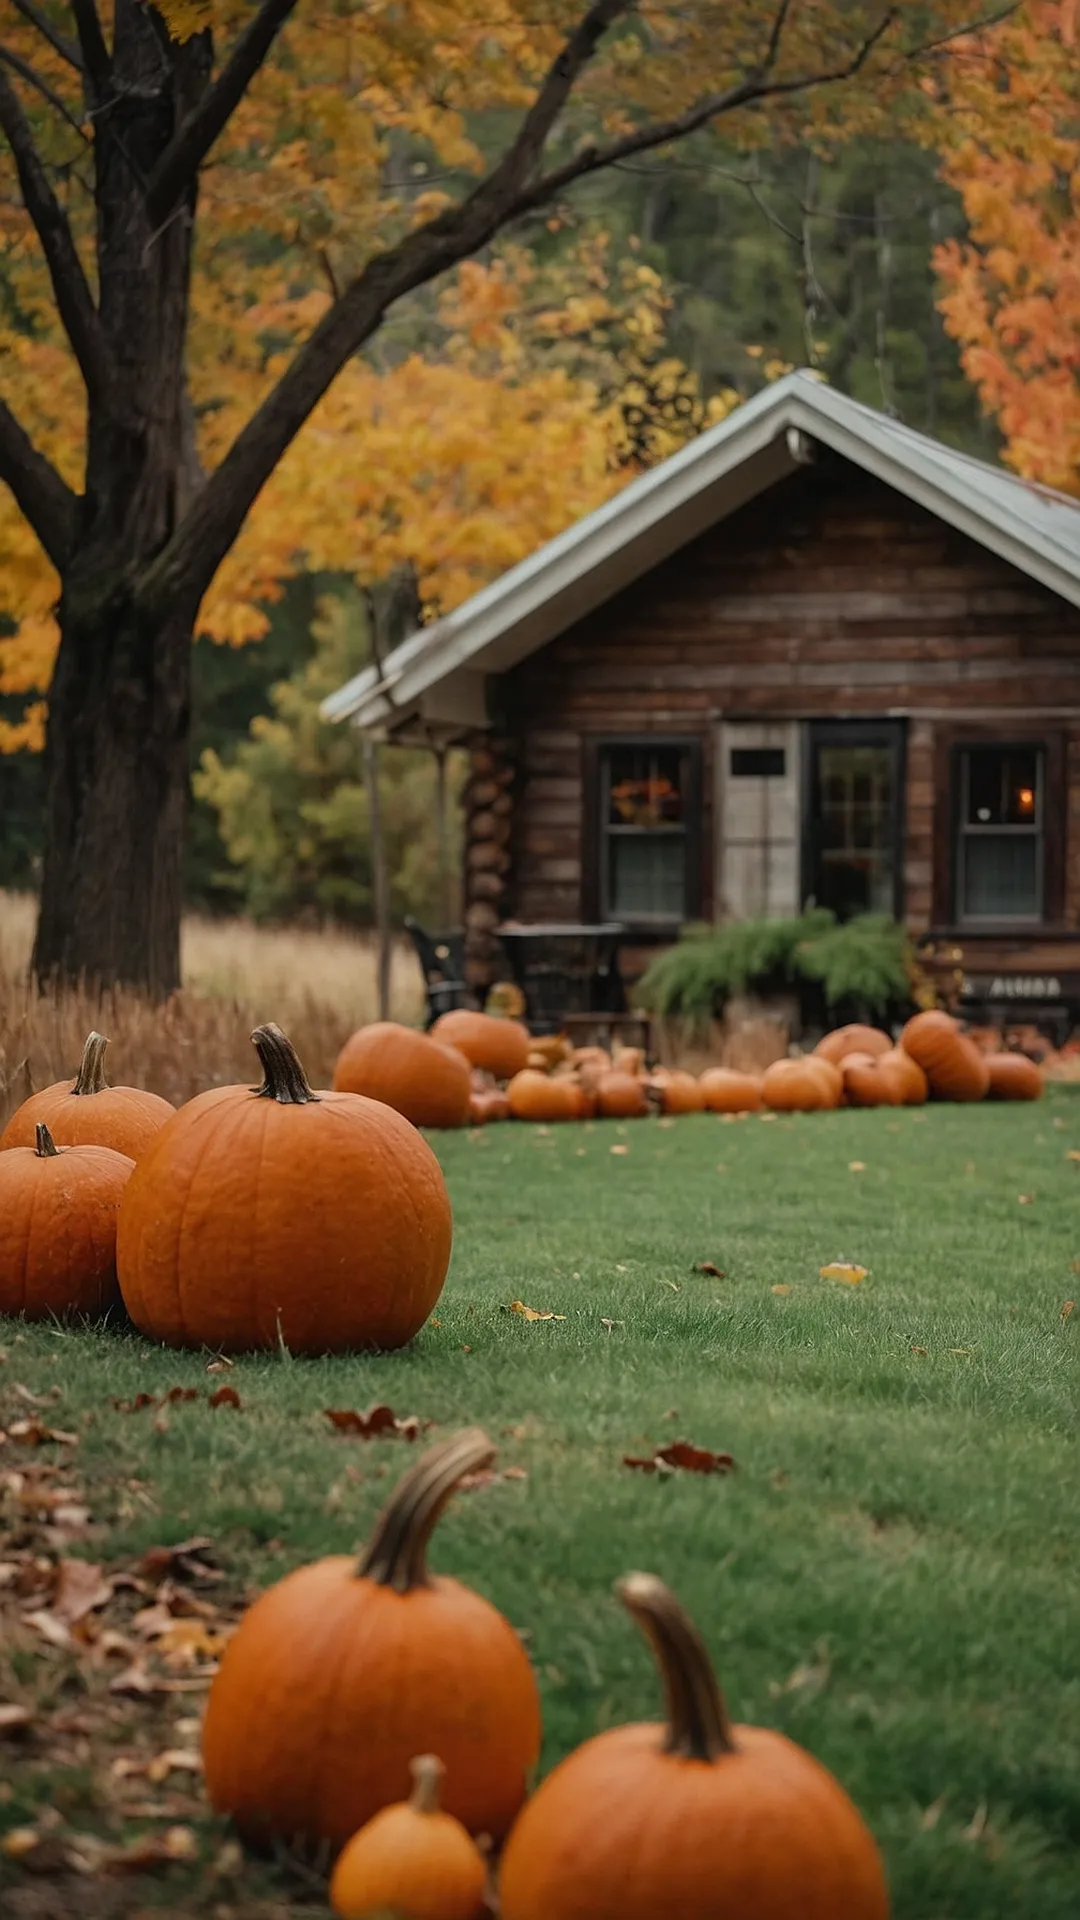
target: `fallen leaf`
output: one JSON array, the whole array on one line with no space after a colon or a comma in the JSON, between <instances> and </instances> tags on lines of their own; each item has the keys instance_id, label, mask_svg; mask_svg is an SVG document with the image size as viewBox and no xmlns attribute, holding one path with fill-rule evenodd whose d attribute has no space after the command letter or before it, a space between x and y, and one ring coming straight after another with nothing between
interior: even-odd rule
<instances>
[{"instance_id":1,"label":"fallen leaf","mask_svg":"<svg viewBox=\"0 0 1080 1920\"><path fill-rule=\"evenodd\" d=\"M658 1461L653 1457L622 1456L622 1463L625 1467L650 1473L656 1473L658 1469Z\"/></svg>"},{"instance_id":2,"label":"fallen leaf","mask_svg":"<svg viewBox=\"0 0 1080 1920\"><path fill-rule=\"evenodd\" d=\"M242 1406L240 1395L235 1388L230 1385L223 1385L209 1395L208 1404L211 1409L227 1406L240 1410Z\"/></svg>"},{"instance_id":3,"label":"fallen leaf","mask_svg":"<svg viewBox=\"0 0 1080 1920\"><path fill-rule=\"evenodd\" d=\"M1080 1149L1071 1149L1066 1152L1065 1157L1068 1162L1080 1163Z\"/></svg>"},{"instance_id":4,"label":"fallen leaf","mask_svg":"<svg viewBox=\"0 0 1080 1920\"><path fill-rule=\"evenodd\" d=\"M112 1406L118 1412L130 1414L158 1404L157 1397L148 1393L140 1392L131 1400L113 1399Z\"/></svg>"},{"instance_id":5,"label":"fallen leaf","mask_svg":"<svg viewBox=\"0 0 1080 1920\"><path fill-rule=\"evenodd\" d=\"M1029 1205L1034 1203L1035 1197L1033 1193L1022 1193L1017 1196L1018 1204L1023 1205Z\"/></svg>"},{"instance_id":6,"label":"fallen leaf","mask_svg":"<svg viewBox=\"0 0 1080 1920\"><path fill-rule=\"evenodd\" d=\"M771 1286L771 1293L778 1296L786 1296L791 1294L792 1290L790 1285L785 1283L778 1283Z\"/></svg>"},{"instance_id":7,"label":"fallen leaf","mask_svg":"<svg viewBox=\"0 0 1080 1920\"><path fill-rule=\"evenodd\" d=\"M675 1126L675 1119L671 1116L662 1116L657 1121L658 1128L669 1129Z\"/></svg>"},{"instance_id":8,"label":"fallen leaf","mask_svg":"<svg viewBox=\"0 0 1080 1920\"><path fill-rule=\"evenodd\" d=\"M668 1473L679 1471L703 1474L723 1474L735 1470L735 1462L732 1455L697 1447L688 1442L677 1441L656 1449L651 1457L623 1456L623 1465L629 1468L650 1473Z\"/></svg>"},{"instance_id":9,"label":"fallen leaf","mask_svg":"<svg viewBox=\"0 0 1080 1920\"><path fill-rule=\"evenodd\" d=\"M24 1624L32 1628L51 1645L61 1651L73 1652L78 1650L79 1644L74 1638L68 1628L62 1621L58 1620L46 1609L38 1609L23 1616Z\"/></svg>"},{"instance_id":10,"label":"fallen leaf","mask_svg":"<svg viewBox=\"0 0 1080 1920\"><path fill-rule=\"evenodd\" d=\"M1068 1320L1074 1312L1075 1306L1075 1301L1069 1300L1063 1304L1060 1317L1064 1321Z\"/></svg>"},{"instance_id":11,"label":"fallen leaf","mask_svg":"<svg viewBox=\"0 0 1080 1920\"><path fill-rule=\"evenodd\" d=\"M538 1310L528 1306L519 1300L511 1301L508 1311L519 1316L528 1322L551 1321L565 1321L567 1316L544 1310Z\"/></svg>"},{"instance_id":12,"label":"fallen leaf","mask_svg":"<svg viewBox=\"0 0 1080 1920\"><path fill-rule=\"evenodd\" d=\"M601 1324L610 1335L614 1328L626 1326L624 1322L611 1319L606 1317L601 1319Z\"/></svg>"},{"instance_id":13,"label":"fallen leaf","mask_svg":"<svg viewBox=\"0 0 1080 1920\"><path fill-rule=\"evenodd\" d=\"M629 1152L629 1146L626 1144L613 1144L609 1150L612 1155L621 1156L626 1156Z\"/></svg>"},{"instance_id":14,"label":"fallen leaf","mask_svg":"<svg viewBox=\"0 0 1080 1920\"><path fill-rule=\"evenodd\" d=\"M65 1626L71 1626L91 1612L107 1604L114 1592L113 1582L103 1577L101 1567L79 1559L62 1559L58 1564L56 1572L56 1584L49 1611Z\"/></svg>"},{"instance_id":15,"label":"fallen leaf","mask_svg":"<svg viewBox=\"0 0 1080 1920\"><path fill-rule=\"evenodd\" d=\"M819 1269L819 1277L850 1286L859 1285L868 1275L868 1270L854 1263L845 1261L837 1261L828 1264Z\"/></svg>"},{"instance_id":16,"label":"fallen leaf","mask_svg":"<svg viewBox=\"0 0 1080 1920\"><path fill-rule=\"evenodd\" d=\"M200 1389L193 1387L187 1387L176 1385L166 1390L162 1398L161 1404L177 1404L188 1403L198 1400L200 1396Z\"/></svg>"},{"instance_id":17,"label":"fallen leaf","mask_svg":"<svg viewBox=\"0 0 1080 1920\"><path fill-rule=\"evenodd\" d=\"M37 1417L14 1422L7 1429L8 1438L26 1446L36 1446L51 1443L56 1443L68 1446L78 1446L78 1434L51 1428Z\"/></svg>"},{"instance_id":18,"label":"fallen leaf","mask_svg":"<svg viewBox=\"0 0 1080 1920\"><path fill-rule=\"evenodd\" d=\"M232 1369L235 1363L232 1358L224 1354L218 1354L207 1363L205 1371L209 1373L216 1373Z\"/></svg>"},{"instance_id":19,"label":"fallen leaf","mask_svg":"<svg viewBox=\"0 0 1080 1920\"><path fill-rule=\"evenodd\" d=\"M510 1466L503 1470L502 1477L504 1480L523 1481L527 1478L527 1470L519 1466Z\"/></svg>"},{"instance_id":20,"label":"fallen leaf","mask_svg":"<svg viewBox=\"0 0 1080 1920\"><path fill-rule=\"evenodd\" d=\"M912 1344L910 1350L915 1354L922 1357L927 1357L929 1353L929 1349L922 1345Z\"/></svg>"},{"instance_id":21,"label":"fallen leaf","mask_svg":"<svg viewBox=\"0 0 1080 1920\"><path fill-rule=\"evenodd\" d=\"M138 1563L138 1570L145 1578L159 1581L171 1575L191 1580L216 1581L223 1577L218 1570L206 1563L203 1556L214 1545L210 1536L196 1536L171 1545L154 1547L145 1552Z\"/></svg>"},{"instance_id":22,"label":"fallen leaf","mask_svg":"<svg viewBox=\"0 0 1080 1920\"><path fill-rule=\"evenodd\" d=\"M431 1422L422 1420L416 1415L398 1418L386 1403L377 1403L363 1412L345 1409L324 1409L325 1416L338 1431L363 1439L369 1439L383 1435L391 1435L413 1441Z\"/></svg>"},{"instance_id":23,"label":"fallen leaf","mask_svg":"<svg viewBox=\"0 0 1080 1920\"><path fill-rule=\"evenodd\" d=\"M814 1648L817 1658L814 1662L799 1663L782 1683L770 1682L769 1691L773 1698L795 1693L817 1693L824 1689L830 1679L831 1665L826 1641L819 1641Z\"/></svg>"},{"instance_id":24,"label":"fallen leaf","mask_svg":"<svg viewBox=\"0 0 1080 1920\"><path fill-rule=\"evenodd\" d=\"M866 1170L866 1164L860 1161L853 1161L848 1163L848 1170L853 1173L861 1172Z\"/></svg>"},{"instance_id":25,"label":"fallen leaf","mask_svg":"<svg viewBox=\"0 0 1080 1920\"><path fill-rule=\"evenodd\" d=\"M951 1348L946 1350L949 1354L958 1357L970 1357L974 1352L974 1348Z\"/></svg>"},{"instance_id":26,"label":"fallen leaf","mask_svg":"<svg viewBox=\"0 0 1080 1920\"><path fill-rule=\"evenodd\" d=\"M921 1831L928 1832L936 1829L947 1803L948 1793L943 1793L923 1811L919 1823Z\"/></svg>"},{"instance_id":27,"label":"fallen leaf","mask_svg":"<svg viewBox=\"0 0 1080 1920\"><path fill-rule=\"evenodd\" d=\"M713 1261L703 1261L696 1264L693 1270L698 1273L712 1277L721 1278L726 1277L726 1271L719 1268Z\"/></svg>"},{"instance_id":28,"label":"fallen leaf","mask_svg":"<svg viewBox=\"0 0 1080 1920\"><path fill-rule=\"evenodd\" d=\"M172 1772L183 1772L198 1774L202 1772L202 1761L200 1753L193 1749L169 1749L163 1751L150 1760L145 1769L146 1777L152 1784L162 1784Z\"/></svg>"},{"instance_id":29,"label":"fallen leaf","mask_svg":"<svg viewBox=\"0 0 1080 1920\"><path fill-rule=\"evenodd\" d=\"M980 1840L985 1834L988 1824L988 1807L986 1802L980 1802L967 1828L963 1830L960 1837L965 1841L972 1842Z\"/></svg>"},{"instance_id":30,"label":"fallen leaf","mask_svg":"<svg viewBox=\"0 0 1080 1920\"><path fill-rule=\"evenodd\" d=\"M175 1619L155 1639L155 1651L161 1654L168 1665L192 1665L201 1660L215 1660L221 1656L233 1630L226 1626L208 1627L205 1622L197 1619Z\"/></svg>"},{"instance_id":31,"label":"fallen leaf","mask_svg":"<svg viewBox=\"0 0 1080 1920\"><path fill-rule=\"evenodd\" d=\"M34 1715L31 1709L22 1704L0 1702L0 1738L22 1734L32 1727L34 1720Z\"/></svg>"},{"instance_id":32,"label":"fallen leaf","mask_svg":"<svg viewBox=\"0 0 1080 1920\"><path fill-rule=\"evenodd\" d=\"M159 1835L148 1834L139 1837L124 1847L93 1849L86 1863L90 1871L108 1874L138 1874L193 1860L198 1857L198 1841L193 1829L174 1825Z\"/></svg>"}]
</instances>

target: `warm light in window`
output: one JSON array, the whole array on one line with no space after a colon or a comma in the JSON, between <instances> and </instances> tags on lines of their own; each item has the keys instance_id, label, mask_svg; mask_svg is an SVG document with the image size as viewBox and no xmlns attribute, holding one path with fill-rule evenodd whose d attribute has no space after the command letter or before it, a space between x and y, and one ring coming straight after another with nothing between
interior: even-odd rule
<instances>
[{"instance_id":1,"label":"warm light in window","mask_svg":"<svg viewBox=\"0 0 1080 1920\"><path fill-rule=\"evenodd\" d=\"M1024 814L1034 812L1035 800L1034 790L1029 787L1021 787L1018 791L1017 799L1019 811Z\"/></svg>"}]
</instances>

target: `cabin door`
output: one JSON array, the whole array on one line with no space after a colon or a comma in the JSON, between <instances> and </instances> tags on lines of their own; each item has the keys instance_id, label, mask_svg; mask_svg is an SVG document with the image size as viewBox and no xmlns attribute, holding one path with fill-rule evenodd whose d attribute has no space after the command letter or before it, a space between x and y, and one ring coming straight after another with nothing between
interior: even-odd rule
<instances>
[{"instance_id":1,"label":"cabin door","mask_svg":"<svg viewBox=\"0 0 1080 1920\"><path fill-rule=\"evenodd\" d=\"M801 729L798 722L722 721L717 728L716 779L716 918L723 919L783 918L796 915L800 909L800 853Z\"/></svg>"},{"instance_id":2,"label":"cabin door","mask_svg":"<svg viewBox=\"0 0 1080 1920\"><path fill-rule=\"evenodd\" d=\"M808 724L804 762L802 899L830 908L841 921L868 910L897 916L901 909L904 730L899 722L812 722Z\"/></svg>"}]
</instances>

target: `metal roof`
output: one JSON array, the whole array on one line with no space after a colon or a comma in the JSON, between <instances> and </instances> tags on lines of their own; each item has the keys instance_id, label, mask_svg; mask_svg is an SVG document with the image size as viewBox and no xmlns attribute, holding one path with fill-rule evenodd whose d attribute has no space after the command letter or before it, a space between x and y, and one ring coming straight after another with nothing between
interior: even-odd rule
<instances>
[{"instance_id":1,"label":"metal roof","mask_svg":"<svg viewBox=\"0 0 1080 1920\"><path fill-rule=\"evenodd\" d=\"M405 639L380 665L365 669L322 702L323 717L393 734L483 724L483 676L506 671L710 527L812 458L814 442L832 450L992 551L1075 606L1080 606L1080 502L950 448L825 385L816 374L803 370L786 375L442 618Z\"/></svg>"}]
</instances>

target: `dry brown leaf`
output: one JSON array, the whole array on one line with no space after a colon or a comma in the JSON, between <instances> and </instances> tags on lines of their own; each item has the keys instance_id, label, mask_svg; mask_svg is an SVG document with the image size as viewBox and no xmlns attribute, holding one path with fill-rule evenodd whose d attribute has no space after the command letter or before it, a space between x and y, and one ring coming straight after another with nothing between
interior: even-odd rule
<instances>
[{"instance_id":1,"label":"dry brown leaf","mask_svg":"<svg viewBox=\"0 0 1080 1920\"><path fill-rule=\"evenodd\" d=\"M798 1664L782 1683L770 1682L769 1693L774 1699L789 1694L812 1694L822 1691L829 1682L831 1667L827 1643L819 1640L815 1646L816 1661Z\"/></svg>"},{"instance_id":2,"label":"dry brown leaf","mask_svg":"<svg viewBox=\"0 0 1080 1920\"><path fill-rule=\"evenodd\" d=\"M232 1358L224 1354L216 1354L207 1364L205 1369L206 1373L218 1373L224 1371L231 1370L235 1364Z\"/></svg>"},{"instance_id":3,"label":"dry brown leaf","mask_svg":"<svg viewBox=\"0 0 1080 1920\"><path fill-rule=\"evenodd\" d=\"M38 1609L22 1616L24 1624L34 1629L41 1637L58 1650L66 1652L74 1652L79 1650L79 1645L66 1625L46 1609Z\"/></svg>"},{"instance_id":4,"label":"dry brown leaf","mask_svg":"<svg viewBox=\"0 0 1080 1920\"><path fill-rule=\"evenodd\" d=\"M604 1316L601 1320L601 1324L609 1335L617 1327L621 1327L625 1326L625 1322L611 1319Z\"/></svg>"},{"instance_id":5,"label":"dry brown leaf","mask_svg":"<svg viewBox=\"0 0 1080 1920\"><path fill-rule=\"evenodd\" d=\"M22 1445L33 1446L54 1443L70 1446L78 1446L78 1435L72 1432L51 1428L37 1417L14 1422L7 1429L8 1438Z\"/></svg>"},{"instance_id":6,"label":"dry brown leaf","mask_svg":"<svg viewBox=\"0 0 1080 1920\"><path fill-rule=\"evenodd\" d=\"M214 1543L209 1536L196 1536L174 1544L152 1548L143 1554L138 1563L138 1571L145 1579L159 1581L170 1576L199 1581L216 1581L223 1577L220 1572L205 1561L204 1556Z\"/></svg>"},{"instance_id":7,"label":"dry brown leaf","mask_svg":"<svg viewBox=\"0 0 1080 1920\"><path fill-rule=\"evenodd\" d=\"M1018 1204L1023 1205L1029 1205L1034 1203L1035 1197L1033 1193L1022 1193L1017 1196Z\"/></svg>"},{"instance_id":8,"label":"dry brown leaf","mask_svg":"<svg viewBox=\"0 0 1080 1920\"><path fill-rule=\"evenodd\" d=\"M32 1710L24 1705L18 1703L0 1702L0 1738L10 1737L22 1734L30 1730L33 1725L35 1716Z\"/></svg>"},{"instance_id":9,"label":"dry brown leaf","mask_svg":"<svg viewBox=\"0 0 1080 1920\"><path fill-rule=\"evenodd\" d=\"M1074 1312L1075 1306L1075 1302L1071 1300L1067 1300L1062 1306L1060 1318L1064 1321L1068 1320Z\"/></svg>"},{"instance_id":10,"label":"dry brown leaf","mask_svg":"<svg viewBox=\"0 0 1080 1920\"><path fill-rule=\"evenodd\" d=\"M324 1409L325 1416L338 1432L364 1439L369 1439L383 1435L400 1437L414 1442L423 1430L433 1424L414 1415L402 1418L396 1416L386 1403L377 1403L363 1412L346 1409Z\"/></svg>"},{"instance_id":11,"label":"dry brown leaf","mask_svg":"<svg viewBox=\"0 0 1080 1920\"><path fill-rule=\"evenodd\" d=\"M866 1163L859 1161L853 1161L848 1163L848 1170L853 1173L861 1172L866 1170Z\"/></svg>"},{"instance_id":12,"label":"dry brown leaf","mask_svg":"<svg viewBox=\"0 0 1080 1920\"><path fill-rule=\"evenodd\" d=\"M693 1269L697 1273L711 1277L722 1278L726 1277L726 1272L710 1259L696 1263Z\"/></svg>"},{"instance_id":13,"label":"dry brown leaf","mask_svg":"<svg viewBox=\"0 0 1080 1920\"><path fill-rule=\"evenodd\" d=\"M223 1385L209 1395L208 1404L211 1409L227 1406L238 1410L242 1408L241 1397L235 1388L230 1385Z\"/></svg>"},{"instance_id":14,"label":"dry brown leaf","mask_svg":"<svg viewBox=\"0 0 1080 1920\"><path fill-rule=\"evenodd\" d=\"M618 1156L624 1156L628 1154L630 1149L628 1145L624 1143L618 1143L612 1145L609 1150L611 1155Z\"/></svg>"},{"instance_id":15,"label":"dry brown leaf","mask_svg":"<svg viewBox=\"0 0 1080 1920\"><path fill-rule=\"evenodd\" d=\"M84 1872L121 1875L130 1873L140 1874L193 1860L198 1857L198 1841L193 1829L173 1825L159 1835L149 1834L141 1836L124 1847L84 1847L84 1840L90 1837L81 1836L73 1851L82 1857L79 1862Z\"/></svg>"},{"instance_id":16,"label":"dry brown leaf","mask_svg":"<svg viewBox=\"0 0 1080 1920\"><path fill-rule=\"evenodd\" d=\"M676 1441L656 1449L650 1458L623 1456L623 1463L626 1467L650 1473L668 1473L679 1471L703 1474L725 1474L735 1470L735 1462L732 1455L697 1447L688 1442Z\"/></svg>"},{"instance_id":17,"label":"dry brown leaf","mask_svg":"<svg viewBox=\"0 0 1080 1920\"><path fill-rule=\"evenodd\" d=\"M201 1660L216 1660L221 1656L233 1630L226 1626L209 1627L199 1619L181 1619L172 1621L155 1639L155 1649L170 1666L194 1665Z\"/></svg>"},{"instance_id":18,"label":"dry brown leaf","mask_svg":"<svg viewBox=\"0 0 1080 1920\"><path fill-rule=\"evenodd\" d=\"M868 1275L868 1270L861 1266L847 1261L834 1261L819 1269L819 1276L824 1279L852 1286L859 1285Z\"/></svg>"},{"instance_id":19,"label":"dry brown leaf","mask_svg":"<svg viewBox=\"0 0 1080 1920\"><path fill-rule=\"evenodd\" d=\"M202 1761L200 1753L193 1749L167 1749L156 1755L145 1767L146 1778L153 1784L162 1784L172 1772L202 1773Z\"/></svg>"},{"instance_id":20,"label":"dry brown leaf","mask_svg":"<svg viewBox=\"0 0 1080 1920\"><path fill-rule=\"evenodd\" d=\"M924 1810L920 1819L920 1830L926 1832L933 1831L937 1826L947 1803L948 1793L943 1793Z\"/></svg>"},{"instance_id":21,"label":"dry brown leaf","mask_svg":"<svg viewBox=\"0 0 1080 1920\"><path fill-rule=\"evenodd\" d=\"M1066 1160L1075 1163L1080 1163L1080 1149L1073 1149L1066 1151L1065 1156Z\"/></svg>"},{"instance_id":22,"label":"dry brown leaf","mask_svg":"<svg viewBox=\"0 0 1080 1920\"><path fill-rule=\"evenodd\" d=\"M916 1344L912 1344L910 1350L915 1354L921 1357L927 1357L929 1353L929 1349L922 1345Z\"/></svg>"},{"instance_id":23,"label":"dry brown leaf","mask_svg":"<svg viewBox=\"0 0 1080 1920\"><path fill-rule=\"evenodd\" d=\"M519 1300L511 1301L508 1311L520 1317L528 1322L553 1321L566 1321L566 1316L546 1310L538 1310L528 1306Z\"/></svg>"},{"instance_id":24,"label":"dry brown leaf","mask_svg":"<svg viewBox=\"0 0 1080 1920\"><path fill-rule=\"evenodd\" d=\"M132 1400L113 1399L112 1405L115 1411L129 1414L158 1405L157 1396L144 1392L139 1392Z\"/></svg>"},{"instance_id":25,"label":"dry brown leaf","mask_svg":"<svg viewBox=\"0 0 1080 1920\"><path fill-rule=\"evenodd\" d=\"M103 1576L101 1567L79 1559L61 1559L57 1566L55 1587L50 1609L52 1616L67 1626L71 1626L91 1612L105 1605L111 1599L114 1589L113 1582Z\"/></svg>"},{"instance_id":26,"label":"dry brown leaf","mask_svg":"<svg viewBox=\"0 0 1080 1920\"><path fill-rule=\"evenodd\" d=\"M786 1296L791 1294L792 1290L790 1285L785 1283L778 1283L771 1286L771 1293L777 1296Z\"/></svg>"}]
</instances>

